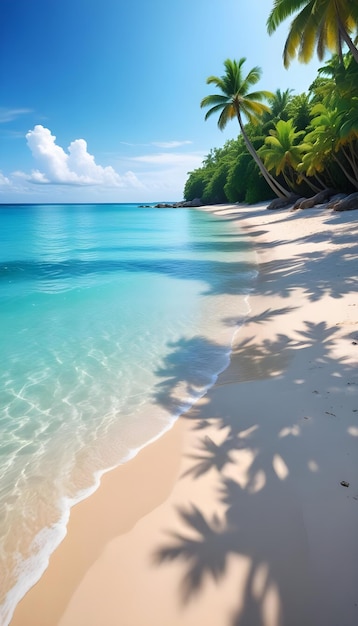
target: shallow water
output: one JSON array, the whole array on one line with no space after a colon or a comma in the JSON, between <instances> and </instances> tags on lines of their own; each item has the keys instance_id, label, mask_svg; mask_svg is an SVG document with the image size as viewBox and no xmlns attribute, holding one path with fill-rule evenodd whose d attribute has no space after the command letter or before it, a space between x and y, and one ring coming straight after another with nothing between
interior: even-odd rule
<instances>
[{"instance_id":1,"label":"shallow water","mask_svg":"<svg viewBox=\"0 0 358 626\"><path fill-rule=\"evenodd\" d=\"M0 623L7 625L17 602L46 569L48 556L63 538L71 505L93 492L102 473L132 457L142 447L168 429L179 414L185 410L215 381L217 374L227 366L233 334L249 312L247 297L256 275L255 257L242 235L231 228L230 222L198 210L140 208L136 205L33 205L0 207L0 337L1 353L0 384L0 601Z\"/></svg>"}]
</instances>

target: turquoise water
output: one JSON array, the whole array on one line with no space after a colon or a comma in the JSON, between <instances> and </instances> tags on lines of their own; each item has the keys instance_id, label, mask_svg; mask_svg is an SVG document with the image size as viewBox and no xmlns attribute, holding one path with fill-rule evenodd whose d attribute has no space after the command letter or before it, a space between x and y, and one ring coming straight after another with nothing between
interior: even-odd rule
<instances>
[{"instance_id":1,"label":"turquoise water","mask_svg":"<svg viewBox=\"0 0 358 626\"><path fill-rule=\"evenodd\" d=\"M143 208L134 205L33 205L0 207L0 433L0 624L8 624L16 604L46 569L49 555L63 538L71 506L94 491L102 473L129 459L142 447L169 428L178 415L190 407L216 379L217 374L227 366L233 334L249 312L247 297L256 275L255 257L242 235L226 221L204 211Z\"/></svg>"}]
</instances>

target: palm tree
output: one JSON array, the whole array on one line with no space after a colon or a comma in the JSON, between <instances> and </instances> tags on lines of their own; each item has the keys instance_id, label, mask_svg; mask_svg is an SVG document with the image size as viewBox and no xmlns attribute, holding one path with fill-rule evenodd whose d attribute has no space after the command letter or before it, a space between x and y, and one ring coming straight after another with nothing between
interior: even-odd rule
<instances>
[{"instance_id":1,"label":"palm tree","mask_svg":"<svg viewBox=\"0 0 358 626\"><path fill-rule=\"evenodd\" d=\"M250 87L256 84L262 75L259 67L253 67L245 77L242 71L242 67L246 60L243 56L239 61L227 59L224 63L226 73L221 77L211 76L206 80L207 84L214 84L222 93L210 95L203 98L200 107L210 107L205 116L205 121L213 114L220 113L218 121L219 128L223 131L229 120L237 117L241 132L248 150L258 166L264 178L276 195L282 198L289 197L289 193L267 170L258 155L248 136L243 123L242 114L254 125L263 113L270 110L268 106L262 103L262 99L274 96L270 92L264 91L249 92Z\"/></svg>"},{"instance_id":2,"label":"palm tree","mask_svg":"<svg viewBox=\"0 0 358 626\"><path fill-rule=\"evenodd\" d=\"M268 34L272 34L285 19L296 12L300 11L292 21L284 49L283 57L285 67L289 67L290 61L298 54L299 61L308 62L312 57L316 45L318 57L321 61L326 51L337 52L342 59L342 39L346 44L358 64L358 50L351 39L350 35L356 32L358 23L358 3L351 0L276 0L267 21Z\"/></svg>"},{"instance_id":3,"label":"palm tree","mask_svg":"<svg viewBox=\"0 0 358 626\"><path fill-rule=\"evenodd\" d=\"M282 119L287 120L288 118L288 113L287 108L289 104L291 97L292 89L287 89L284 91L277 89L273 95L273 96L269 98L271 113L272 118L276 120Z\"/></svg>"},{"instance_id":4,"label":"palm tree","mask_svg":"<svg viewBox=\"0 0 358 626\"><path fill-rule=\"evenodd\" d=\"M274 129L270 131L270 135L265 140L265 145L259 150L259 154L263 157L265 165L269 171L274 170L277 176L282 174L287 184L294 190L296 186L296 173L298 165L301 163L302 155L307 149L306 143L297 143L304 133L304 131L297 131L293 123L292 119L287 121L279 120Z\"/></svg>"},{"instance_id":5,"label":"palm tree","mask_svg":"<svg viewBox=\"0 0 358 626\"><path fill-rule=\"evenodd\" d=\"M327 181L329 181L329 187L336 187L330 171L325 154L323 154L320 146L317 142L313 143L309 143L305 141L307 148L307 152L302 155L302 161L297 167L298 182L305 180L309 187L316 193L327 188ZM313 177L319 185L319 187L309 180Z\"/></svg>"},{"instance_id":6,"label":"palm tree","mask_svg":"<svg viewBox=\"0 0 358 626\"><path fill-rule=\"evenodd\" d=\"M284 91L277 89L273 95L268 99L270 108L270 112L265 112L262 117L262 134L267 135L270 130L274 128L275 124L281 119L286 120L289 118L288 106L292 97L291 95L292 89L287 89Z\"/></svg>"},{"instance_id":7,"label":"palm tree","mask_svg":"<svg viewBox=\"0 0 358 626\"><path fill-rule=\"evenodd\" d=\"M352 186L358 189L358 165L356 157L355 142L358 137L358 121L356 115L355 109L350 110L347 115L347 111L336 109L329 109L323 104L318 104L312 110L313 118L311 123L313 130L307 134L305 138L307 142L312 142L315 147L316 151L321 150L322 159L329 157L333 160L343 173Z\"/></svg>"},{"instance_id":8,"label":"palm tree","mask_svg":"<svg viewBox=\"0 0 358 626\"><path fill-rule=\"evenodd\" d=\"M298 131L305 130L310 123L311 119L311 97L305 93L301 93L293 96L290 101L287 108L289 116L293 121L294 125Z\"/></svg>"}]
</instances>

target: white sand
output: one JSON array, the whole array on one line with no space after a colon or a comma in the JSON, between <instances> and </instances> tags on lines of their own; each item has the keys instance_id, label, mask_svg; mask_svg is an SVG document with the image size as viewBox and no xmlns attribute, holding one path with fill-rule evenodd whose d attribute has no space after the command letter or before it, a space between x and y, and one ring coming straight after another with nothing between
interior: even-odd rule
<instances>
[{"instance_id":1,"label":"white sand","mask_svg":"<svg viewBox=\"0 0 358 626\"><path fill-rule=\"evenodd\" d=\"M255 292L250 298L252 310L247 324L237 334L231 364L207 395L165 435L126 465L106 475L98 492L72 510L67 537L52 557L48 570L17 608L11 626L356 626L358 622L358 311L357 285L358 263L358 211L338 214L319 208L303 211L267 211L264 206L244 207L210 207L233 221L233 227L244 227L257 251L261 270Z\"/></svg>"}]
</instances>

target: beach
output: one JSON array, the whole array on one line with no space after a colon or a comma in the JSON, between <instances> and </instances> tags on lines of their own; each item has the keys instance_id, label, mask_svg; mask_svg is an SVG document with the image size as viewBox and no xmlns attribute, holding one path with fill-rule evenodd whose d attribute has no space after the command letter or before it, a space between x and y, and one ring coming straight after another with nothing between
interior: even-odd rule
<instances>
[{"instance_id":1,"label":"beach","mask_svg":"<svg viewBox=\"0 0 358 626\"><path fill-rule=\"evenodd\" d=\"M251 310L245 323L236 333L229 367L219 375L215 385L159 439L139 452L134 459L103 476L98 491L72 508L66 537L54 553L43 576L18 605L10 626L311 626L352 626L358 623L358 313L357 306L358 243L357 210L338 214L320 207L303 211L268 211L264 204L256 206L225 205L205 208L232 222L232 229L243 228L255 248L260 272L249 301Z\"/></svg>"}]
</instances>

